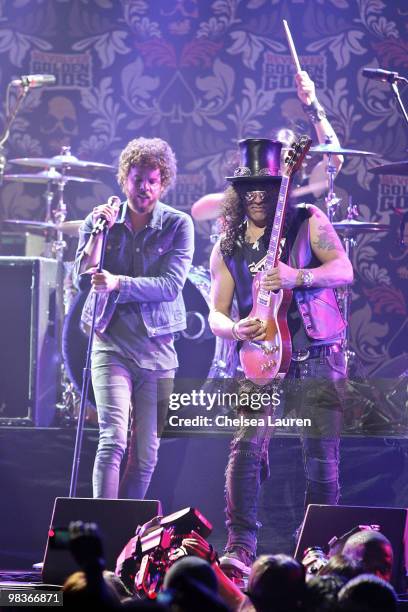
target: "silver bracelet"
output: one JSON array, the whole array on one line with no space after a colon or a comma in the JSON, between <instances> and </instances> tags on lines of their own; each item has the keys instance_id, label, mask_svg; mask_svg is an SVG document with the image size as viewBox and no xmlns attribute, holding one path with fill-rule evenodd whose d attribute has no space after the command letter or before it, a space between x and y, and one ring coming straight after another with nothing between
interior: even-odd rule
<instances>
[{"instance_id":1,"label":"silver bracelet","mask_svg":"<svg viewBox=\"0 0 408 612\"><path fill-rule=\"evenodd\" d=\"M243 341L243 338L240 337L236 329L237 322L234 322L231 330L233 338L237 341Z\"/></svg>"},{"instance_id":2,"label":"silver bracelet","mask_svg":"<svg viewBox=\"0 0 408 612\"><path fill-rule=\"evenodd\" d=\"M314 275L312 271L310 270L299 270L299 274L300 284L301 287L310 288L312 285L314 281Z\"/></svg>"}]
</instances>

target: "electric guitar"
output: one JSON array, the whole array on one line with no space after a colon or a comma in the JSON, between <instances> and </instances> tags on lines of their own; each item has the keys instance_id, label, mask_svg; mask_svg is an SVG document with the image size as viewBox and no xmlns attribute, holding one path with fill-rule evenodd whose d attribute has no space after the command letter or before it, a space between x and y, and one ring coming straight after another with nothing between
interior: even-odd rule
<instances>
[{"instance_id":1,"label":"electric guitar","mask_svg":"<svg viewBox=\"0 0 408 612\"><path fill-rule=\"evenodd\" d=\"M289 187L290 179L299 168L311 144L311 140L306 136L302 136L290 149L285 160L285 168L280 189L266 258L265 269L254 276L252 289L253 305L249 317L262 321L266 327L266 335L265 340L259 341L244 340L240 353L240 360L246 378L262 386L276 378L284 378L290 366L292 351L291 339L287 322L287 314L292 298L292 290L286 289L281 289L277 291L269 291L261 288L260 284L264 272L278 266L279 251Z\"/></svg>"}]
</instances>

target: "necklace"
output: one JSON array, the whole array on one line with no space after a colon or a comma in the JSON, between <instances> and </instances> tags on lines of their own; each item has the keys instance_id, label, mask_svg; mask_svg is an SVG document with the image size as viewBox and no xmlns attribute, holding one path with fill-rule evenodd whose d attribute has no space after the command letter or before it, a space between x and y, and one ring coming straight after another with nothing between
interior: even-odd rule
<instances>
[{"instance_id":1,"label":"necklace","mask_svg":"<svg viewBox=\"0 0 408 612\"><path fill-rule=\"evenodd\" d=\"M254 236L251 236L251 232L247 222L246 230L245 235L245 240L247 244L252 245L252 249L258 251L259 251L259 241L263 235L263 233L259 236L255 238Z\"/></svg>"}]
</instances>

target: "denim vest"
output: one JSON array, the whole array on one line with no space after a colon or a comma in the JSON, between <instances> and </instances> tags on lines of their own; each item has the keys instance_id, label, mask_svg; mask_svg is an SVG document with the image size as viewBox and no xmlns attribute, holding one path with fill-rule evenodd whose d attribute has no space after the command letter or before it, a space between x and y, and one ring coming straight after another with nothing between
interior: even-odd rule
<instances>
[{"instance_id":1,"label":"denim vest","mask_svg":"<svg viewBox=\"0 0 408 612\"><path fill-rule=\"evenodd\" d=\"M112 318L117 304L132 301L139 302L141 315L149 338L183 330L186 326L186 313L182 292L191 265L194 248L194 227L190 216L161 202L157 202L143 240L143 276L134 277L132 269L133 253L133 233L128 224L127 205L123 202L121 213L108 235L105 259L103 268L112 273L120 276L120 291L99 294L96 317L96 330L102 333L106 330ZM80 274L80 270L84 247L88 241L93 227L92 214L89 214L80 228L80 237L74 265L74 279L81 290L89 287L89 274ZM81 322L86 326L91 325L95 293L90 291L82 312Z\"/></svg>"},{"instance_id":2,"label":"denim vest","mask_svg":"<svg viewBox=\"0 0 408 612\"><path fill-rule=\"evenodd\" d=\"M334 339L341 337L346 325L340 312L335 293L332 288L299 288L292 291L301 318L306 335L312 340L319 341L323 340L329 342ZM316 207L307 204L306 207L297 209L294 220L289 229L287 236L289 254L288 263L295 268L313 268L321 265L311 249L309 219ZM247 317L252 308L252 277L242 251L238 243L231 256L224 256L225 262L234 280L239 313L241 318Z\"/></svg>"}]
</instances>

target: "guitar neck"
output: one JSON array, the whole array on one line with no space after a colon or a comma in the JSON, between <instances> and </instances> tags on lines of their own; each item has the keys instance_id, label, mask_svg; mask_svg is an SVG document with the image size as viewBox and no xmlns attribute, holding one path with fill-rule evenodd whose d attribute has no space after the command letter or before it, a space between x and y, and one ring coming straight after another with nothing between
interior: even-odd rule
<instances>
[{"instance_id":1,"label":"guitar neck","mask_svg":"<svg viewBox=\"0 0 408 612\"><path fill-rule=\"evenodd\" d=\"M282 178L273 224L265 263L265 270L266 270L276 267L278 259L280 243L283 228L284 218L290 177L285 175ZM257 297L257 302L261 305L265 305L269 304L269 292L263 289L259 289Z\"/></svg>"},{"instance_id":2,"label":"guitar neck","mask_svg":"<svg viewBox=\"0 0 408 612\"><path fill-rule=\"evenodd\" d=\"M265 269L276 267L278 261L279 249L283 228L286 205L290 178L289 176L283 176L279 193L278 200L273 223L266 259Z\"/></svg>"},{"instance_id":3,"label":"guitar neck","mask_svg":"<svg viewBox=\"0 0 408 612\"><path fill-rule=\"evenodd\" d=\"M276 267L278 262L280 245L284 221L290 179L299 168L309 149L311 144L311 139L307 136L303 134L298 141L292 145L293 149L290 149L285 160L286 168L282 178L271 234L265 265L265 270ZM257 298L257 303L264 305L269 305L269 292L265 290L260 289Z\"/></svg>"}]
</instances>

